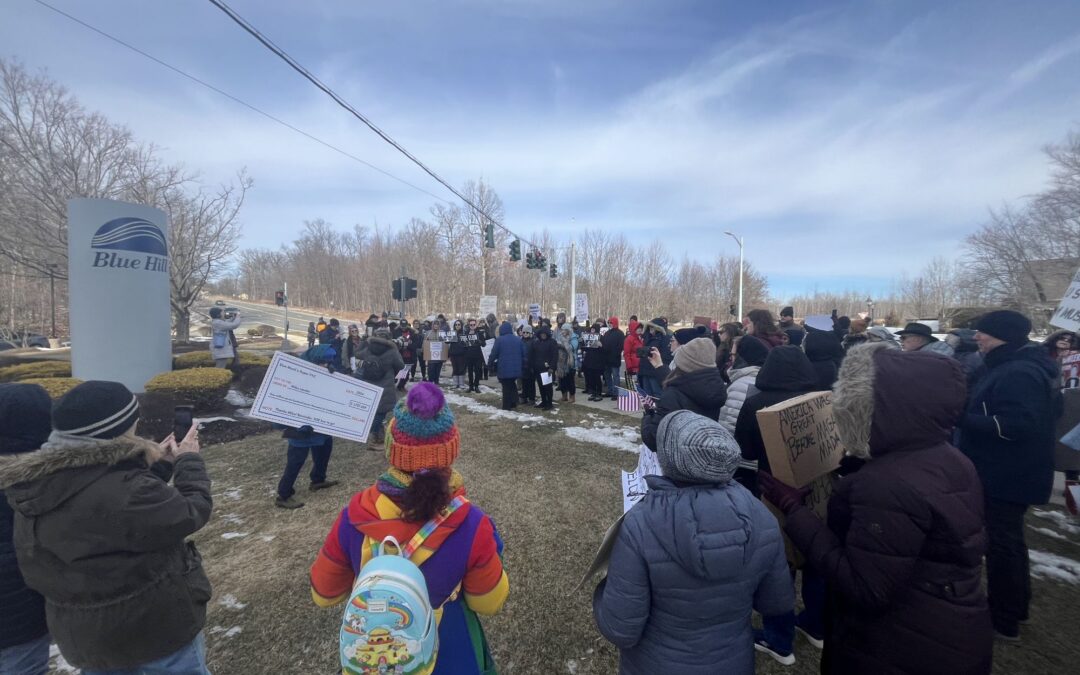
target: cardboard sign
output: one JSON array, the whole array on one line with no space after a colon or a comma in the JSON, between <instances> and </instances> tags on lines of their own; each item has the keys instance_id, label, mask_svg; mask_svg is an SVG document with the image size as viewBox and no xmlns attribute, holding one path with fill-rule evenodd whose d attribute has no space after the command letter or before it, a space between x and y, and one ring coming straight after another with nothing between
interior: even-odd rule
<instances>
[{"instance_id":1,"label":"cardboard sign","mask_svg":"<svg viewBox=\"0 0 1080 675\"><path fill-rule=\"evenodd\" d=\"M479 313L480 318L486 318L488 314L496 314L497 310L497 296L491 295L480 296Z\"/></svg>"},{"instance_id":2,"label":"cardboard sign","mask_svg":"<svg viewBox=\"0 0 1080 675\"><path fill-rule=\"evenodd\" d=\"M802 395L763 409L757 412L757 417L772 473L776 478L793 487L801 487L838 467L844 451L832 412L832 392L826 391Z\"/></svg>"},{"instance_id":3,"label":"cardboard sign","mask_svg":"<svg viewBox=\"0 0 1080 675\"><path fill-rule=\"evenodd\" d=\"M1070 351L1061 357L1062 367L1062 383L1064 389L1080 388L1080 351Z\"/></svg>"},{"instance_id":4,"label":"cardboard sign","mask_svg":"<svg viewBox=\"0 0 1080 675\"><path fill-rule=\"evenodd\" d=\"M693 326L703 326L708 328L712 326L714 320L710 317L700 316L695 316L693 319Z\"/></svg>"},{"instance_id":5,"label":"cardboard sign","mask_svg":"<svg viewBox=\"0 0 1080 675\"><path fill-rule=\"evenodd\" d=\"M625 513L624 513L608 528L592 562L574 590L579 590L597 574L605 577L613 548L618 536Z\"/></svg>"},{"instance_id":6,"label":"cardboard sign","mask_svg":"<svg viewBox=\"0 0 1080 675\"><path fill-rule=\"evenodd\" d=\"M1074 276L1070 285L1064 294L1049 323L1054 326L1071 331L1080 331L1080 269Z\"/></svg>"},{"instance_id":7,"label":"cardboard sign","mask_svg":"<svg viewBox=\"0 0 1080 675\"><path fill-rule=\"evenodd\" d=\"M440 361L444 360L445 348L445 343L436 341L424 341L424 355L425 361Z\"/></svg>"},{"instance_id":8,"label":"cardboard sign","mask_svg":"<svg viewBox=\"0 0 1080 675\"><path fill-rule=\"evenodd\" d=\"M814 479L810 484L811 490L803 502L824 522L827 515L827 505L833 490L833 478L829 473ZM780 526L785 548L785 554L790 565L794 568L800 568L805 563L805 559L801 552L795 547L784 530L785 517L776 506L764 498L763 503L776 518Z\"/></svg>"},{"instance_id":9,"label":"cardboard sign","mask_svg":"<svg viewBox=\"0 0 1080 675\"><path fill-rule=\"evenodd\" d=\"M639 450L639 463L633 472L622 471L621 476L623 499L623 512L627 512L646 495L649 489L645 481L645 476L652 475L663 475L656 454L646 446L642 444Z\"/></svg>"}]
</instances>

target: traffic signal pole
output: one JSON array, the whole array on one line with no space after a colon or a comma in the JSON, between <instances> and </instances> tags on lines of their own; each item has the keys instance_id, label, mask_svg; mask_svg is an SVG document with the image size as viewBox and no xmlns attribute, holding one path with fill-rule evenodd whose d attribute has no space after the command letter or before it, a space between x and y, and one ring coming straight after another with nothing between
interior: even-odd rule
<instances>
[{"instance_id":1,"label":"traffic signal pole","mask_svg":"<svg viewBox=\"0 0 1080 675\"><path fill-rule=\"evenodd\" d=\"M283 285L284 329L284 336L282 346L283 351L289 349L289 341L288 337L289 329L288 306L289 306L287 287L287 280Z\"/></svg>"},{"instance_id":2,"label":"traffic signal pole","mask_svg":"<svg viewBox=\"0 0 1080 675\"><path fill-rule=\"evenodd\" d=\"M405 321L405 305L407 293L406 288L406 269L403 264L401 267L401 278L400 309L399 324Z\"/></svg>"}]
</instances>

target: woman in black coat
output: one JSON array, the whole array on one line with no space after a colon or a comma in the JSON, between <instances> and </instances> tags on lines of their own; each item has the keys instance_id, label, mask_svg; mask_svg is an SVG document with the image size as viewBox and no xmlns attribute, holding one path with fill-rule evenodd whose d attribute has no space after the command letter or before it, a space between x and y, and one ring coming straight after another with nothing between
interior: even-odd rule
<instances>
[{"instance_id":1,"label":"woman in black coat","mask_svg":"<svg viewBox=\"0 0 1080 675\"><path fill-rule=\"evenodd\" d=\"M970 461L949 443L951 432L965 405L965 375L956 361L921 352L899 352L879 343L853 348L846 357L833 397L837 427L847 452L867 459L861 469L838 480L828 504L827 525L802 503L802 493L766 475L760 478L763 494L786 514L785 530L811 567L826 578L828 597L821 673L892 675L915 673L984 675L991 672L992 628L982 581L982 560L987 540L983 520L983 498L978 474Z\"/></svg>"},{"instance_id":2,"label":"woman in black coat","mask_svg":"<svg viewBox=\"0 0 1080 675\"><path fill-rule=\"evenodd\" d=\"M605 355L600 340L599 323L592 324L587 333L583 334L581 339L582 361L582 368L585 379L585 391L590 394L588 401L598 401L603 400L602 389L602 376L605 365Z\"/></svg>"},{"instance_id":3,"label":"woman in black coat","mask_svg":"<svg viewBox=\"0 0 1080 675\"><path fill-rule=\"evenodd\" d=\"M452 367L453 389L459 389L465 388L466 361L467 347L462 321L456 320L452 323L452 328L448 333L447 340L449 344L448 350Z\"/></svg>"},{"instance_id":4,"label":"woman in black coat","mask_svg":"<svg viewBox=\"0 0 1080 675\"><path fill-rule=\"evenodd\" d=\"M802 347L816 374L816 382L813 390L824 391L829 390L838 377L839 369L843 361L845 353L841 341L835 333L808 328Z\"/></svg>"}]
</instances>

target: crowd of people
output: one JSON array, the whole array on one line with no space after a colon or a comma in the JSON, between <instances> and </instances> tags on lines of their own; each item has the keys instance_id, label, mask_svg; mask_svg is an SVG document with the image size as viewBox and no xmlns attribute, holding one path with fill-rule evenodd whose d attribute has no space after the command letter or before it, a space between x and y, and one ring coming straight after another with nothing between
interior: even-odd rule
<instances>
[{"instance_id":1,"label":"crowd of people","mask_svg":"<svg viewBox=\"0 0 1080 675\"><path fill-rule=\"evenodd\" d=\"M941 340L920 322L893 333L862 318L815 316L796 323L793 308L783 308L778 322L767 309L752 309L741 323L671 329L665 318L629 319L625 335L617 316L583 325L566 317L497 323L496 318L394 322L378 316L343 330L335 318L313 326L303 358L382 387L369 445L385 453L388 468L374 483L344 500L310 571L312 595L318 605L370 609L355 587L366 565L389 552L402 552L419 566L439 631L436 673L489 673L495 668L478 616L498 613L510 594L501 538L493 521L466 497L464 480L454 468L461 440L445 390L478 391L486 377L499 380L503 409L529 402L543 410L575 399L579 375L591 400L601 402L632 386L647 401L640 425L645 452L654 452L664 475L647 477L650 492L624 516L605 577L592 595L598 630L620 650L620 673L752 673L755 650L791 666L797 634L822 651L822 673L990 673L993 640L1016 643L1030 615L1031 592L1023 518L1029 506L1049 500L1055 468L1076 481L1076 455L1060 451L1063 424L1076 426L1078 382L1062 370L1080 348L1076 335L1059 331L1041 345L1030 342L1031 321L1014 311L994 311ZM90 380L53 402L37 384L0 384L0 673L46 673L50 641L83 673L207 673L203 628L211 589L197 550L187 537L207 524L212 509L210 484L195 427L156 443L138 436L139 400L121 384ZM824 521L804 503L808 492L774 479L756 412L805 393L829 390L844 449ZM327 475L334 439L309 427L282 428L288 451L275 502L280 508L301 508L294 483L311 455L310 491L337 486ZM788 562L782 530L804 560L798 570ZM801 574L802 612L795 613L795 574ZM342 660L359 659L342 638ZM751 628L751 609L762 615L762 629ZM225 333L235 319L214 317ZM762 499L784 515L782 526ZM440 381L447 359L450 384Z\"/></svg>"}]
</instances>

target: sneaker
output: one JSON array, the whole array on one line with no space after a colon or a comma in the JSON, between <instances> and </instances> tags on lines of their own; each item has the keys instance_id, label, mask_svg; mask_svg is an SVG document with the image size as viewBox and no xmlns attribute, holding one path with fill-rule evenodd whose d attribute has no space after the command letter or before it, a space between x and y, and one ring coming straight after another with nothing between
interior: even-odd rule
<instances>
[{"instance_id":1,"label":"sneaker","mask_svg":"<svg viewBox=\"0 0 1080 675\"><path fill-rule=\"evenodd\" d=\"M326 480L321 482L315 482L311 483L309 487L309 491L316 491L330 488L337 485L339 481L330 480Z\"/></svg>"},{"instance_id":2,"label":"sneaker","mask_svg":"<svg viewBox=\"0 0 1080 675\"><path fill-rule=\"evenodd\" d=\"M279 497L275 498L275 506L286 509L297 509L303 507L305 503L298 501L294 496L284 500Z\"/></svg>"},{"instance_id":3,"label":"sneaker","mask_svg":"<svg viewBox=\"0 0 1080 675\"><path fill-rule=\"evenodd\" d=\"M1008 644L1017 644L1021 642L1021 638L1019 634L1011 635L999 632L995 628L994 637L996 641Z\"/></svg>"},{"instance_id":4,"label":"sneaker","mask_svg":"<svg viewBox=\"0 0 1080 675\"><path fill-rule=\"evenodd\" d=\"M782 653L776 650L767 643L763 636L763 631L754 630L755 638L754 646L755 650L768 655L782 665L787 666L795 665L796 660L793 652Z\"/></svg>"},{"instance_id":5,"label":"sneaker","mask_svg":"<svg viewBox=\"0 0 1080 675\"><path fill-rule=\"evenodd\" d=\"M796 631L802 634L811 645L818 649L823 649L824 643L823 637L815 636L806 629L797 623L796 624Z\"/></svg>"}]
</instances>

